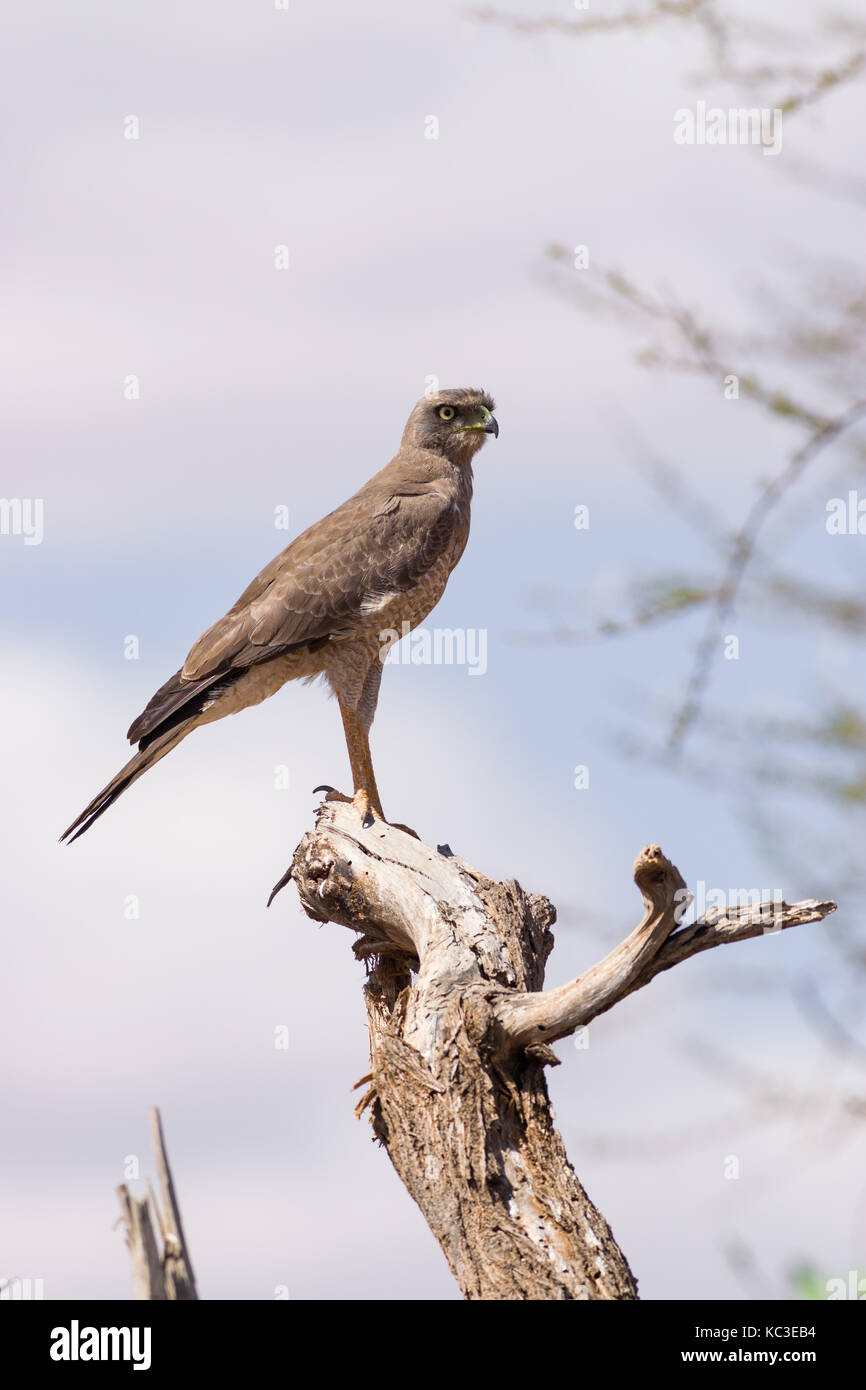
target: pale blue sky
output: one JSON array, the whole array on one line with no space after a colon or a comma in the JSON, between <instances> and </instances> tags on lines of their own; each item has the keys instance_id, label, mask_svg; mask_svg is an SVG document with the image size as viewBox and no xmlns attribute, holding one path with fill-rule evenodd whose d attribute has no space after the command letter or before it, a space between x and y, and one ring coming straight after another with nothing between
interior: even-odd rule
<instances>
[{"instance_id":1,"label":"pale blue sky","mask_svg":"<svg viewBox=\"0 0 866 1390\"><path fill-rule=\"evenodd\" d=\"M4 495L45 499L44 544L0 536L6 593L3 726L7 1063L0 1085L5 1144L0 1206L6 1274L44 1278L47 1296L125 1297L131 1284L113 1197L127 1153L147 1154L146 1106L161 1105L202 1296L266 1298L282 1283L297 1297L455 1298L445 1261L364 1124L353 1121L351 1085L368 1069L361 987L347 932L304 919L291 889L266 913L263 903L312 817L314 785L347 781L338 713L320 690L288 688L258 709L200 732L138 784L79 844L61 850L56 835L126 758L125 728L195 639L285 542L272 510L287 504L295 533L337 504L389 459L427 375L493 392L502 434L479 455L471 543L432 622L488 630L488 673L477 680L449 667L388 667L372 741L386 811L495 876L515 876L561 908L548 982L561 983L615 944L641 915L630 866L642 844L659 841L691 883L781 887L790 900L830 890L802 845L760 844L750 829L748 780L738 793L623 754L622 732L657 733L682 687L702 618L582 647L526 646L514 634L545 628L537 592L556 590L560 615L582 625L620 605L632 581L671 569L712 574L715 557L634 471L633 437L680 466L729 525L801 436L698 377L660 378L634 363L637 339L618 319L585 316L548 280L545 246L589 244L593 260L701 306L712 322L761 323L755 287L819 251L828 263L862 254L862 215L819 199L777 167L797 154L859 168L862 89L789 122L782 155L674 145L673 111L717 91L688 81L706 57L685 28L583 42L517 35L471 23L458 5L292 3L289 12L225 3L41 5L11 17L2 90L6 131ZM743 1098L698 1062L699 1042L803 1087L835 1068L791 1001L790 983L820 972L832 921L691 962L592 1026L589 1052L563 1045L550 1090L571 1160L626 1251L646 1297L743 1296L722 1247L747 1232L774 1294L803 1256L842 1274L862 1259L864 1200L857 1147L819 1115L815 1127L737 1128ZM836 642L742 619L742 660L716 666L711 696L729 710L798 711L816 691L862 680ZM846 454L831 455L773 529L777 558L813 577L863 574L862 541L826 537L824 499L858 482ZM690 1134L705 1125L704 1144L685 1138L661 1159L616 1160L593 1137ZM590 790L573 790L574 764L591 766ZM590 505L590 531L574 531L573 507ZM741 1156L741 1180L723 1180L728 1154ZM123 400L127 374L140 376L141 400ZM125 635L139 636L140 660L123 660ZM289 765L290 789L274 790L273 767ZM273 247L286 243L290 270L273 269ZM140 117L141 139L123 140L127 115ZM287 1054L272 1047L278 1024L291 1030ZM440 118L439 141L423 138L428 114ZM793 799L806 829L819 810ZM139 920L123 917L128 895L139 897Z\"/></svg>"}]
</instances>

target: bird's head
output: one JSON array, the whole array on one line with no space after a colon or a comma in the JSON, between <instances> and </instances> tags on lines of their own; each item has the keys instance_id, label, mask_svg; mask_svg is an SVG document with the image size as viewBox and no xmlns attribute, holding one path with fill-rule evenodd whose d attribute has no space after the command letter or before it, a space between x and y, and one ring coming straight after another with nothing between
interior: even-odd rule
<instances>
[{"instance_id":1,"label":"bird's head","mask_svg":"<svg viewBox=\"0 0 866 1390\"><path fill-rule=\"evenodd\" d=\"M469 462L490 433L498 437L499 425L492 413L494 406L493 398L484 390L467 388L443 389L424 397L414 407L404 431L403 444L442 453L456 462Z\"/></svg>"}]
</instances>

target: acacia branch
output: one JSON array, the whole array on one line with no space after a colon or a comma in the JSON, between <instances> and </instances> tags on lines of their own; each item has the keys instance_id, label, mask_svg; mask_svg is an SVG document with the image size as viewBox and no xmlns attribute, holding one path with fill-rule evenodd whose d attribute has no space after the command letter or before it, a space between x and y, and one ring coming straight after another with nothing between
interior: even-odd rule
<instances>
[{"instance_id":1,"label":"acacia branch","mask_svg":"<svg viewBox=\"0 0 866 1390\"><path fill-rule=\"evenodd\" d=\"M733 362L723 360L713 335L688 307L646 293L617 271L595 269L583 283L602 287L618 301L647 317L675 329L690 352L686 358L666 358L654 349L642 354L645 365L698 372L718 381L736 375L742 394L774 415L806 427L810 435L791 455L781 470L760 488L740 528L732 535L722 574L707 596L710 605L706 625L696 650L680 706L674 718L668 740L669 751L678 753L698 719L728 620L733 611L748 570L755 564L759 539L770 515L823 451L862 422L866 414L866 397L860 396L838 413L829 415L798 403L783 390L769 387L750 372L735 369ZM554 261L565 262L569 253L558 243L549 250Z\"/></svg>"},{"instance_id":2,"label":"acacia branch","mask_svg":"<svg viewBox=\"0 0 866 1390\"><path fill-rule=\"evenodd\" d=\"M675 721L670 738L670 749L679 748L697 718L726 622L733 608L747 569L755 552L758 536L769 514L817 456L830 444L863 419L866 414L866 398L857 401L839 415L824 422L794 454L781 472L761 489L734 541L730 556L714 600L705 632L699 645L680 711Z\"/></svg>"},{"instance_id":3,"label":"acacia branch","mask_svg":"<svg viewBox=\"0 0 866 1390\"><path fill-rule=\"evenodd\" d=\"M801 89L784 98L778 97L767 103L789 116L802 109L816 104L838 88L858 78L866 62L866 52L862 47L863 25L853 28L858 44L831 65L827 62L805 65L789 61L781 63L747 57L739 62L732 57L732 50L752 42L775 54L790 48L795 51L801 41L798 33L782 26L758 26L740 18L735 26L710 0L657 0L650 8L626 9L612 16L598 16L587 13L573 19L554 14L535 16L512 14L491 7L474 10L474 19L526 35L553 33L572 38L645 31L669 20L693 21L712 50L715 65L705 80L715 78L744 90L752 101L762 84L796 81ZM814 49L824 37L818 25L806 41Z\"/></svg>"},{"instance_id":4,"label":"acacia branch","mask_svg":"<svg viewBox=\"0 0 866 1390\"><path fill-rule=\"evenodd\" d=\"M535 17L512 15L493 8L484 8L474 11L474 19L525 33L554 32L578 37L589 33L607 33L625 30L642 30L671 19L688 19L709 5L709 0L656 0L651 9L631 9L612 16L597 16L593 15L572 19L554 15Z\"/></svg>"}]
</instances>

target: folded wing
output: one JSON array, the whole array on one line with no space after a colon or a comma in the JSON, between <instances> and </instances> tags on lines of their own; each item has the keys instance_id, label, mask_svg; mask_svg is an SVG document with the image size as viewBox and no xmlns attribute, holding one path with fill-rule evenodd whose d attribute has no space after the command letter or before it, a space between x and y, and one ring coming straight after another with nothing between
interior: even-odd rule
<instances>
[{"instance_id":1,"label":"folded wing","mask_svg":"<svg viewBox=\"0 0 866 1390\"><path fill-rule=\"evenodd\" d=\"M259 573L229 612L197 639L182 668L159 689L128 731L129 740L146 745L173 725L189 717L255 665L299 649L316 650L328 642L347 640L369 627L379 599L412 590L452 544L459 517L445 488L439 493L429 485L405 483L396 491L369 486L299 537Z\"/></svg>"}]
</instances>

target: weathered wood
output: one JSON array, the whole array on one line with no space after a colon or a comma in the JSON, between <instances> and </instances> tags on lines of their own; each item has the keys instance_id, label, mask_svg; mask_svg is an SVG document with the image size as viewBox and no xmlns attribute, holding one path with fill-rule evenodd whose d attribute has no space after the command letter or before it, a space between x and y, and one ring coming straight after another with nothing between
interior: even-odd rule
<instances>
[{"instance_id":1,"label":"weathered wood","mask_svg":"<svg viewBox=\"0 0 866 1390\"><path fill-rule=\"evenodd\" d=\"M357 1113L369 1111L374 1131L440 1244L467 1299L635 1299L637 1283L603 1216L593 1205L573 1171L553 1122L543 1069L557 1060L548 1046L693 953L766 930L757 908L678 928L687 895L682 877L655 845L641 851L634 873L646 905L642 923L618 948L576 981L558 990L543 991L544 967L553 945L554 908L544 897L526 893L516 881L496 884L453 855L441 853L380 820L365 830L353 806L334 802L320 809L316 829L304 837L281 884L293 878L305 909L315 920L341 923L358 933L354 953L368 965L366 992L372 1074ZM836 905L810 902L784 908L784 927L821 918Z\"/></svg>"},{"instance_id":2,"label":"weathered wood","mask_svg":"<svg viewBox=\"0 0 866 1390\"><path fill-rule=\"evenodd\" d=\"M161 1259L152 1223L149 1197L139 1199L131 1195L125 1184L117 1188L133 1273L133 1297L137 1300L161 1301L166 1299Z\"/></svg>"},{"instance_id":3,"label":"weathered wood","mask_svg":"<svg viewBox=\"0 0 866 1390\"><path fill-rule=\"evenodd\" d=\"M158 1108L149 1110L151 1133L156 1159L162 1203L157 1200L149 1184L147 1197L140 1199L132 1196L125 1184L117 1188L133 1270L134 1298L145 1300L191 1301L199 1299L183 1228ZM155 1236L154 1216L160 1232L160 1243Z\"/></svg>"},{"instance_id":4,"label":"weathered wood","mask_svg":"<svg viewBox=\"0 0 866 1390\"><path fill-rule=\"evenodd\" d=\"M791 905L776 900L719 910L711 909L687 928L678 926L691 899L679 871L664 857L658 846L647 846L634 864L634 878L644 897L645 916L638 928L606 957L574 981L558 989L506 999L500 1009L500 1019L516 1046L523 1047L531 1043L555 1041L574 1032L664 971L707 949L817 921L835 911L835 902L810 900Z\"/></svg>"}]
</instances>

